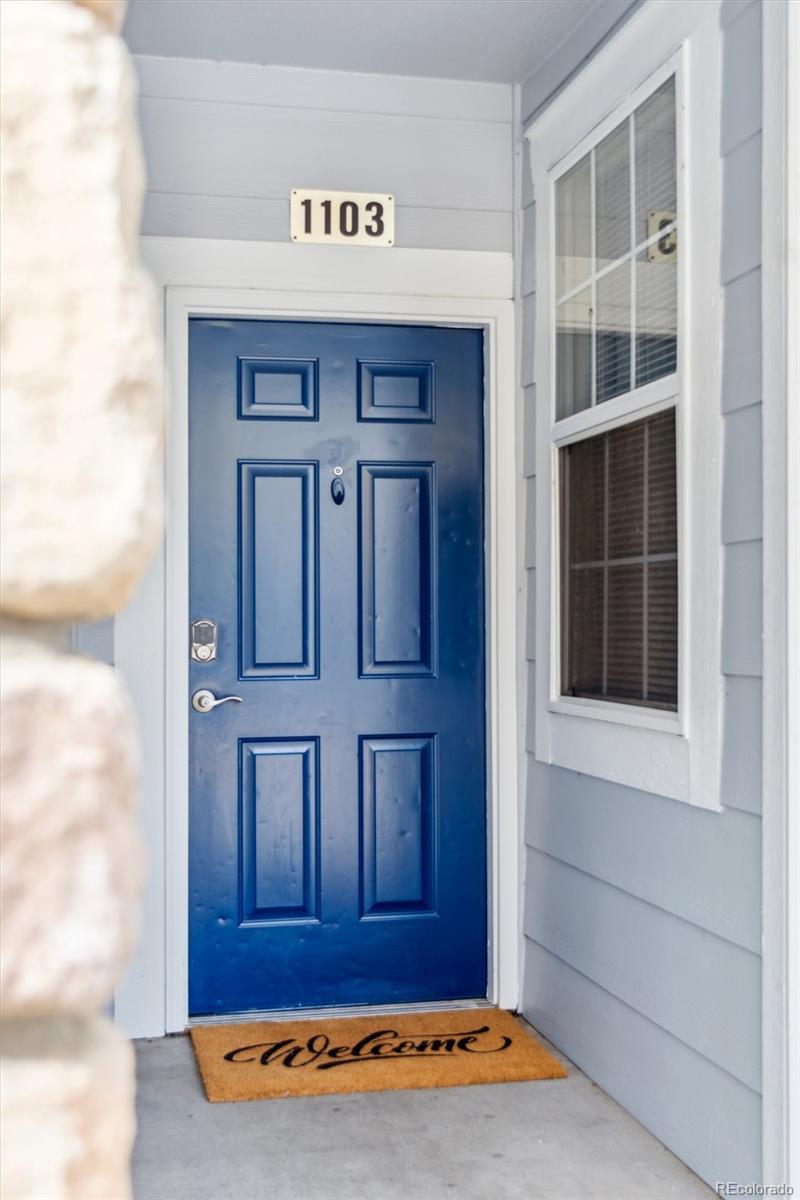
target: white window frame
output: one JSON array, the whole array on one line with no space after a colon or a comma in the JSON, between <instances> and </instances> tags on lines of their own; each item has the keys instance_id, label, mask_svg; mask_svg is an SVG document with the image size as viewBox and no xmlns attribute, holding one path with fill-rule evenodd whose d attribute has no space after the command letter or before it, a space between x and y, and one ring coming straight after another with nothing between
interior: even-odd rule
<instances>
[{"instance_id":1,"label":"white window frame","mask_svg":"<svg viewBox=\"0 0 800 1200\"><path fill-rule=\"evenodd\" d=\"M721 42L718 0L652 0L631 18L615 37L527 130L536 214L535 394L536 398L536 582L535 755L541 761L707 808L719 810L722 684L720 660L722 553L720 530L722 425L720 406L721 348L720 227L721 222L720 83ZM674 74L675 78L678 181L678 366L675 374L556 422L555 416L555 181ZM565 445L673 407L676 412L679 572L679 675L678 712L561 695L560 665L558 452Z\"/></svg>"}]
</instances>

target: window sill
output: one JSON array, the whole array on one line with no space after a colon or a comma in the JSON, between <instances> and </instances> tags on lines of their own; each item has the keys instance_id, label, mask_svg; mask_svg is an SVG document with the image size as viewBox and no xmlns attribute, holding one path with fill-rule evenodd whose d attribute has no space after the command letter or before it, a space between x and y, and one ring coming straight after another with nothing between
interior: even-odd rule
<instances>
[{"instance_id":1,"label":"window sill","mask_svg":"<svg viewBox=\"0 0 800 1200\"><path fill-rule=\"evenodd\" d=\"M588 698L562 696L549 702L548 711L572 717L630 726L639 729L651 729L679 737L683 732L680 714L668 710L608 701L599 702Z\"/></svg>"},{"instance_id":2,"label":"window sill","mask_svg":"<svg viewBox=\"0 0 800 1200\"><path fill-rule=\"evenodd\" d=\"M574 713L550 712L545 720L544 745L537 747L536 757L553 765L653 794L685 802L703 803L690 795L689 742L685 736L672 731L645 728L606 720L586 720ZM576 721L580 721L581 728L576 730Z\"/></svg>"}]
</instances>

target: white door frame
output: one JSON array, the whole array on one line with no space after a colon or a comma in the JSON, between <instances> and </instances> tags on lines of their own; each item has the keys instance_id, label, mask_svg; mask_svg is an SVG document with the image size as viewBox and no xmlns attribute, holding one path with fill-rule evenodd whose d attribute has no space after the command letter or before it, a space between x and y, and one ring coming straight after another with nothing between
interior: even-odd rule
<instances>
[{"instance_id":1,"label":"white door frame","mask_svg":"<svg viewBox=\"0 0 800 1200\"><path fill-rule=\"evenodd\" d=\"M800 5L785 0L763 3L762 262L763 484L763 1020L763 1172L765 1185L788 1184L800 1192L800 554L800 482L797 477L800 455L800 171Z\"/></svg>"},{"instance_id":2,"label":"white door frame","mask_svg":"<svg viewBox=\"0 0 800 1200\"><path fill-rule=\"evenodd\" d=\"M485 447L487 647L487 798L489 807L490 999L504 1007L518 1007L521 945L519 880L521 852L518 779L516 594L521 570L517 542L517 450L515 442L515 366L511 255L504 253L367 249L145 237L142 251L163 297L170 401L166 464L167 515L165 549L132 602L116 620L114 661L127 680L139 718L144 761L142 822L150 865L140 949L115 998L116 1022L131 1036L155 1036L184 1029L188 1022L188 322L191 315L227 315L470 326L485 329L486 442Z\"/></svg>"}]
</instances>

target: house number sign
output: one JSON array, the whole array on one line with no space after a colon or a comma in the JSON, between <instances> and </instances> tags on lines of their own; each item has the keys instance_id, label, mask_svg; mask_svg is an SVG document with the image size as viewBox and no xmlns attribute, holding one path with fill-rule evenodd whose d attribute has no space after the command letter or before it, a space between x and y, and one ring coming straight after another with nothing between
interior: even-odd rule
<instances>
[{"instance_id":1,"label":"house number sign","mask_svg":"<svg viewBox=\"0 0 800 1200\"><path fill-rule=\"evenodd\" d=\"M290 229L292 242L387 246L394 246L394 195L332 191L297 188L290 192Z\"/></svg>"}]
</instances>

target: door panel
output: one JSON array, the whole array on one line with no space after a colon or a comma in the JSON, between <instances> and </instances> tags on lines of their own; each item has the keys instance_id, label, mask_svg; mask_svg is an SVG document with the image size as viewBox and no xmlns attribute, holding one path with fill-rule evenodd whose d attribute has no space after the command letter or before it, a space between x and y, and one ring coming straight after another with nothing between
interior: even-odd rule
<instances>
[{"instance_id":1,"label":"door panel","mask_svg":"<svg viewBox=\"0 0 800 1200\"><path fill-rule=\"evenodd\" d=\"M429 675L433 672L435 569L433 551L434 541L433 464L361 464L359 490L361 540L359 565L362 588L361 620L362 674L392 676L404 674Z\"/></svg>"},{"instance_id":2,"label":"door panel","mask_svg":"<svg viewBox=\"0 0 800 1200\"><path fill-rule=\"evenodd\" d=\"M396 362L373 363L361 361L359 365L359 419L385 421L434 421L433 400L433 363Z\"/></svg>"},{"instance_id":3,"label":"door panel","mask_svg":"<svg viewBox=\"0 0 800 1200\"><path fill-rule=\"evenodd\" d=\"M318 390L318 360L300 361L296 360L249 358L241 356L239 360L239 384L238 389L240 417L247 419L291 420L317 419Z\"/></svg>"},{"instance_id":4,"label":"door panel","mask_svg":"<svg viewBox=\"0 0 800 1200\"><path fill-rule=\"evenodd\" d=\"M302 920L318 918L318 886L319 798L316 738L297 742L279 741L245 741L241 743L240 821L241 839L242 897L241 922L294 918Z\"/></svg>"},{"instance_id":5,"label":"door panel","mask_svg":"<svg viewBox=\"0 0 800 1200\"><path fill-rule=\"evenodd\" d=\"M240 464L239 554L241 590L239 643L241 648L241 676L245 678L294 678L317 675L318 596L317 591L318 529L317 463L249 462Z\"/></svg>"},{"instance_id":6,"label":"door panel","mask_svg":"<svg viewBox=\"0 0 800 1200\"><path fill-rule=\"evenodd\" d=\"M336 1004L409 1002L485 995L487 978L482 455L482 335L470 330L302 322L196 319L190 323L190 619L218 622L218 655L212 662L190 662L191 687L243 698L203 714L190 710L190 1011L193 1015ZM342 503L334 503L333 481L344 486Z\"/></svg>"},{"instance_id":7,"label":"door panel","mask_svg":"<svg viewBox=\"0 0 800 1200\"><path fill-rule=\"evenodd\" d=\"M436 800L435 739L431 737L413 738L362 738L361 805L362 821L361 866L363 903L361 912L364 916L391 913L435 912L435 815Z\"/></svg>"}]
</instances>

